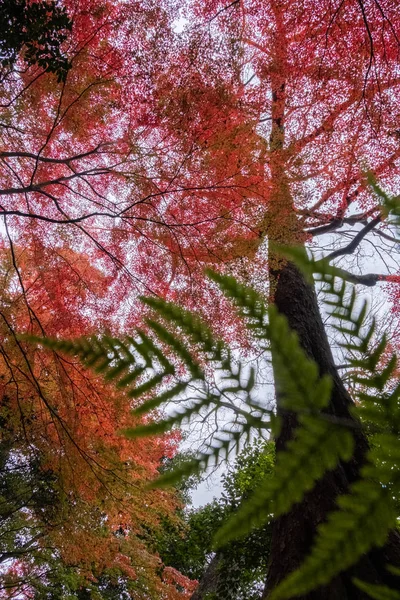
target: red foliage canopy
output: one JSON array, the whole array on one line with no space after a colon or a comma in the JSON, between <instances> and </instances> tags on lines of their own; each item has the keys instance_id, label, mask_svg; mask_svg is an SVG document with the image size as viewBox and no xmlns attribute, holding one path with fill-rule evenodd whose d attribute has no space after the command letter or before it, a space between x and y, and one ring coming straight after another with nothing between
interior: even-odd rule
<instances>
[{"instance_id":1,"label":"red foliage canopy","mask_svg":"<svg viewBox=\"0 0 400 600\"><path fill-rule=\"evenodd\" d=\"M26 66L22 57L16 67L2 69L0 93L0 205L4 291L1 312L3 382L17 425L30 443L39 444L50 469L56 469L69 489L87 501L107 496L109 520L117 525L119 512L105 491L110 477L116 487L121 473L106 466L134 461L137 468L128 476L143 481L152 474L175 440L168 439L132 448L114 433L130 419L128 401L62 358L28 350L16 337L17 331L74 337L98 329L118 330L138 322L142 310L136 301L138 293L156 293L201 309L227 337L238 337L237 324L202 278L204 264L222 266L265 287L268 259L264 239L287 243L315 239L326 233L339 233L334 250L325 252L332 261L351 254L368 240L393 256L399 244L363 176L369 168L389 192L397 189L400 163L399 124L400 118L399 77L400 17L395 0L322 0L316 4L310 0L253 0L182 2L182 6L168 0L122 1L64 0L74 27L64 48L73 63L64 83L37 66ZM379 277L354 271L352 280L362 283L390 282L393 299L398 300L398 269L393 261ZM141 488L130 523L146 522ZM158 492L154 497L155 512L171 502ZM354 227L356 232L349 243L347 227Z\"/></svg>"}]
</instances>

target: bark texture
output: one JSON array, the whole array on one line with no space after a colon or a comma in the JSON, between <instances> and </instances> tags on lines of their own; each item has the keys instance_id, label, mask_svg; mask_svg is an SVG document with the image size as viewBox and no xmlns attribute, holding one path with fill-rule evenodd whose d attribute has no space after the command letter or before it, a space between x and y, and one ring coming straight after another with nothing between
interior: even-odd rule
<instances>
[{"instance_id":1,"label":"bark texture","mask_svg":"<svg viewBox=\"0 0 400 600\"><path fill-rule=\"evenodd\" d=\"M191 598L191 600L217 600L220 598L224 600L236 600L238 597L245 598L242 583L242 578L243 569L246 569L246 554L241 553L236 546L237 553L235 557L232 553L222 551L218 551L214 556L204 573L197 588Z\"/></svg>"},{"instance_id":2,"label":"bark texture","mask_svg":"<svg viewBox=\"0 0 400 600\"><path fill-rule=\"evenodd\" d=\"M220 553L216 553L209 564L202 577L199 584L191 598L191 600L205 600L209 596L215 595L218 589L223 561L223 555Z\"/></svg>"},{"instance_id":3,"label":"bark texture","mask_svg":"<svg viewBox=\"0 0 400 600\"><path fill-rule=\"evenodd\" d=\"M350 483L356 479L369 444L360 428L355 428L354 432L356 444L354 457L350 462L341 464L334 472L328 473L304 499L301 503L295 506L291 512L277 519L273 525L270 555L270 566L263 598L268 598L269 594L284 578L301 564L311 548L314 535L318 524L325 520L327 513L334 508L337 495L346 491ZM329 408L330 413L339 417L352 419L349 408L352 402L337 371L320 313L314 288L307 284L302 275L293 264L288 263L272 275L276 282L274 293L274 300L280 312L285 315L291 328L297 332L301 345L310 357L318 364L321 375L328 374L333 378L333 388L331 404ZM339 576L326 587L321 588L301 597L304 600L363 600L369 597L351 583L351 578L355 576L367 581L389 585L399 589L400 581L388 572L385 567L389 563L400 566L400 537L398 532L392 532L387 545L382 549L376 549L363 558L355 567ZM282 450L293 435L296 424L295 414L280 411L283 418L282 432L276 442L277 451ZM279 410L279 395L277 401Z\"/></svg>"}]
</instances>

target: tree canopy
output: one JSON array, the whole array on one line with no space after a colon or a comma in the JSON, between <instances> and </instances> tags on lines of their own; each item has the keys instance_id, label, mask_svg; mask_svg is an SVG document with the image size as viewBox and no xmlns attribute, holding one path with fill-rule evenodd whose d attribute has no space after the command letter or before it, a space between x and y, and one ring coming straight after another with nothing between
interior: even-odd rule
<instances>
[{"instance_id":1,"label":"tree canopy","mask_svg":"<svg viewBox=\"0 0 400 600\"><path fill-rule=\"evenodd\" d=\"M251 285L276 306L298 337L301 349L333 383L326 413L353 423L351 390L343 384L355 365L337 365L314 289L290 253L283 257L276 246L303 246L339 269L335 275L359 286L377 288L387 307L377 321L391 322L389 355L399 347L399 239L387 201L398 194L399 160L399 83L400 17L395 0L299 0L173 1L94 0L18 1L0 3L0 137L0 274L2 282L0 305L1 458L5 565L1 594L64 594L127 594L155 598L191 596L192 583L158 557L154 542L164 518L175 518L179 500L174 492L145 488L167 457L175 455L180 433L162 431L149 441L125 439L119 432L151 423L159 428L160 413L131 415L141 393L151 409L150 388L133 389L134 376L144 374L141 361L118 389L54 347L51 353L26 341L25 335L69 340L96 334L109 341L140 330L131 343L144 360L151 345L148 317L158 301L175 301L205 319L214 334L236 351L266 353L213 281L203 276L208 265L221 275L230 274ZM354 427L355 449L351 461L340 460L308 496L275 521L271 533L271 562L265 596L302 563L318 527L333 507L335 497L358 480L369 450L365 427ZM275 431L278 457L290 444L299 421L296 412L285 408L278 364L274 363L275 395L263 399L268 411L275 400L282 429ZM397 555L400 546L393 533L384 549L368 556L375 584L386 584L383 555ZM321 593L353 598L366 597L343 576ZM164 377L180 377L176 361L153 348ZM241 395L246 398L246 384L238 375ZM138 300L142 293L152 298L145 307ZM13 498L15 487L21 488L21 499ZM127 343L125 360L130 361L131 346ZM59 572L53 565L61 557Z\"/></svg>"}]
</instances>

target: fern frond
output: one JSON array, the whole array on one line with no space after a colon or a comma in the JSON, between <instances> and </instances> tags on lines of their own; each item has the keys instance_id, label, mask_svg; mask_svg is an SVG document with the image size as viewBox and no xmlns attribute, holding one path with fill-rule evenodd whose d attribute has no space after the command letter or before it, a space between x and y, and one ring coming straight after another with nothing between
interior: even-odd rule
<instances>
[{"instance_id":1,"label":"fern frond","mask_svg":"<svg viewBox=\"0 0 400 600\"><path fill-rule=\"evenodd\" d=\"M284 254L294 260L300 269L308 273L311 268L323 285L323 290L326 295L324 302L329 308L328 312L334 321L333 326L342 336L339 345L348 353L343 362L352 366L353 370L347 379L354 384L353 394L360 402L354 413L363 418L370 418L376 426L394 431L400 432L399 426L400 420L399 387L392 391L393 379L398 363L396 355L388 353L388 342L385 333L377 337L376 324L374 318L368 322L367 302L358 303L354 286L342 279L342 271L324 261L316 261L312 259L304 258L304 254L295 253L292 248L284 249Z\"/></svg>"},{"instance_id":2,"label":"fern frond","mask_svg":"<svg viewBox=\"0 0 400 600\"><path fill-rule=\"evenodd\" d=\"M395 434L399 435L400 429L400 381L393 388L378 395L362 391L357 394L362 404L356 408L356 412L364 422L373 423L375 430L388 430Z\"/></svg>"},{"instance_id":3,"label":"fern frond","mask_svg":"<svg viewBox=\"0 0 400 600\"><path fill-rule=\"evenodd\" d=\"M309 359L299 343L296 333L291 330L285 317L279 314L275 306L270 306L269 311L269 323L268 330L278 391L282 398L282 407L289 410L297 411L317 411L328 406L331 394L332 383L329 376L319 377L318 368L315 362Z\"/></svg>"},{"instance_id":4,"label":"fern frond","mask_svg":"<svg viewBox=\"0 0 400 600\"><path fill-rule=\"evenodd\" d=\"M233 450L238 453L240 445L241 432L236 432L228 437L215 437L212 444L210 444L206 452L200 453L197 457L162 475L150 484L150 488L159 488L173 486L180 482L183 478L191 475L200 473L206 470L210 467L215 466L221 461L227 459L229 454Z\"/></svg>"},{"instance_id":5,"label":"fern frond","mask_svg":"<svg viewBox=\"0 0 400 600\"><path fill-rule=\"evenodd\" d=\"M105 336L67 342L40 338L35 340L45 347L77 357L84 365L102 373L106 379L115 383L118 388L125 387L128 397L145 399L132 412L138 416L160 408L172 401L179 403L179 408L171 412L164 418L125 430L124 434L131 438L162 434L185 423L207 411L216 413L220 410L231 410L233 428L222 432L223 438L214 436L198 460L185 467L185 474L192 467L195 472L208 468L209 464L218 460L237 446L237 439L247 440L253 430L271 429L269 418L271 411L263 409L255 399L255 370L250 368L248 375L244 375L241 363L233 358L230 351L223 342L214 338L211 331L194 315L162 300L147 299L146 303L150 306L167 322L167 326L154 319L147 319L147 324L154 335L154 339L138 328L134 337L127 337L122 340ZM205 353L219 373L218 384L210 387L206 382L205 375L198 362L194 359L185 342L177 335L179 331L190 338L199 350ZM171 377L174 373L176 359L184 365L188 376L182 381L171 383ZM167 480L163 477L157 485L168 484ZM172 472L167 476L174 478L180 475ZM239 397L245 408L237 405Z\"/></svg>"},{"instance_id":6,"label":"fern frond","mask_svg":"<svg viewBox=\"0 0 400 600\"><path fill-rule=\"evenodd\" d=\"M186 380L179 382L171 388L147 400L140 404L134 409L132 411L133 415L139 416L150 413L152 411L169 402L170 400L179 398L186 392L189 384Z\"/></svg>"},{"instance_id":7,"label":"fern frond","mask_svg":"<svg viewBox=\"0 0 400 600\"><path fill-rule=\"evenodd\" d=\"M205 398L200 398L192 401L191 404L184 404L181 410L176 410L170 415L163 419L159 419L158 421L136 426L122 431L128 437L133 438L146 437L160 433L164 433L175 427L179 427L184 424L188 424L193 416L200 414L202 410L216 403L216 398L211 394L205 396ZM149 401L158 406L160 404L159 397L157 397Z\"/></svg>"},{"instance_id":8,"label":"fern frond","mask_svg":"<svg viewBox=\"0 0 400 600\"><path fill-rule=\"evenodd\" d=\"M361 469L361 479L353 483L348 494L339 497L337 502L339 509L329 514L327 521L318 528L316 539L310 554L299 569L293 573L275 589L271 597L273 600L284 599L304 594L315 588L326 584L339 573L356 563L360 557L374 547L383 545L386 541L389 530L396 526L397 514L393 500L393 490L399 486L400 474L398 468L400 453L396 436L386 435L377 441L377 446L368 453L368 463ZM368 527L364 526L368 521Z\"/></svg>"},{"instance_id":9,"label":"fern frond","mask_svg":"<svg viewBox=\"0 0 400 600\"><path fill-rule=\"evenodd\" d=\"M165 379L174 374L176 368L163 354L160 350L144 332L138 329L136 339L129 337L123 340L106 336L86 338L82 338L72 341L66 341L49 338L41 338L29 337L30 341L35 342L46 348L78 358L85 366L91 368L94 372L102 374L105 380L114 382L117 387L126 387L128 396L135 397L154 389ZM142 382L143 377L148 378ZM138 386L137 381L142 381Z\"/></svg>"},{"instance_id":10,"label":"fern frond","mask_svg":"<svg viewBox=\"0 0 400 600\"><path fill-rule=\"evenodd\" d=\"M267 305L262 297L257 291L250 287L242 284L233 277L220 274L208 269L206 272L207 276L217 284L226 297L232 301L238 310L239 314L245 321L248 328L253 331L255 337L267 343L268 338L267 329Z\"/></svg>"},{"instance_id":11,"label":"fern frond","mask_svg":"<svg viewBox=\"0 0 400 600\"><path fill-rule=\"evenodd\" d=\"M192 356L184 344L180 340L161 324L151 319L146 319L146 321L149 326L156 334L159 340L171 348L188 368L193 379L204 379L204 374L198 363Z\"/></svg>"},{"instance_id":12,"label":"fern frond","mask_svg":"<svg viewBox=\"0 0 400 600\"><path fill-rule=\"evenodd\" d=\"M263 525L272 515L277 516L289 511L293 504L302 500L305 493L310 490L326 471L335 468L340 460L350 460L353 450L353 440L351 432L346 428L321 419L319 411L329 404L331 392L331 381L329 377L320 378L316 364L309 359L300 345L296 334L290 330L286 318L279 314L274 306L268 309L269 319L267 330L270 341L275 371L283 406L298 413L299 426L296 431L296 438L287 444L287 449L278 455L275 476L272 480L269 476L263 483L217 534L216 541L218 545L246 535L254 528Z\"/></svg>"},{"instance_id":13,"label":"fern frond","mask_svg":"<svg viewBox=\"0 0 400 600\"><path fill-rule=\"evenodd\" d=\"M211 359L217 362L223 360L224 356L225 345L221 340L216 340L211 331L199 317L175 304L167 302L159 298L149 297L141 297L142 302L153 309L156 314L163 318L166 322L174 325L174 328L178 328L182 333L186 334L197 347L203 352L209 355ZM154 325L155 321L149 321Z\"/></svg>"},{"instance_id":14,"label":"fern frond","mask_svg":"<svg viewBox=\"0 0 400 600\"><path fill-rule=\"evenodd\" d=\"M400 592L392 589L386 586L377 585L368 583L355 578L353 581L357 587L368 594L372 599L377 600L400 600Z\"/></svg>"},{"instance_id":15,"label":"fern frond","mask_svg":"<svg viewBox=\"0 0 400 600\"><path fill-rule=\"evenodd\" d=\"M394 197L390 196L384 192L378 184L375 178L371 172L367 174L367 180L369 185L375 194L379 198L382 208L382 210L385 216L391 215L393 218L393 223L396 225L400 225L400 199L398 196Z\"/></svg>"},{"instance_id":16,"label":"fern frond","mask_svg":"<svg viewBox=\"0 0 400 600\"><path fill-rule=\"evenodd\" d=\"M299 417L300 425L297 430L296 438L287 443L287 450L278 454L275 475L272 479L268 476L251 496L217 533L215 540L216 545L220 546L234 539L248 535L252 529L262 526L274 516L274 518L289 511L294 504L301 501L307 491L311 490L319 479L329 470L335 468L340 460L350 460L354 446L352 434L345 428L323 420L317 416L303 415Z\"/></svg>"}]
</instances>

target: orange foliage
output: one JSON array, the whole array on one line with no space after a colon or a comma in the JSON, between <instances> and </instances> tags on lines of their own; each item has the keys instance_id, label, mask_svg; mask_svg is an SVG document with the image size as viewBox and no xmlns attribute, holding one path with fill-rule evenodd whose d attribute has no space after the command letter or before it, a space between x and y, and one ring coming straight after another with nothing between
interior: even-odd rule
<instances>
[{"instance_id":1,"label":"orange foliage","mask_svg":"<svg viewBox=\"0 0 400 600\"><path fill-rule=\"evenodd\" d=\"M51 523L43 538L43 546L54 545L66 565L75 565L82 576L92 580L109 569L116 569L126 577L144 579L154 588L154 597L183 598L186 593L178 594L175 584L158 577L163 571L160 559L149 551L140 539L157 529L160 516L172 515L178 503L171 492L145 490L146 483L154 478L163 458L174 456L179 437L175 434L152 440L129 441L118 432L135 424L131 414L131 400L122 392L117 393L114 388L82 368L79 363L32 347L18 338L19 333L47 333L51 335L75 335L100 327L95 314L104 312L101 305L107 293L109 278L72 250L62 247L50 251L34 239L32 248L21 249L14 247L14 257L4 248L1 257L1 283L3 291L1 317L0 395L7 410L7 430L15 432L16 439L14 451L28 452L31 447L41 456L41 470L53 474L60 497L59 522L55 528ZM19 264L18 275L25 283L24 294L20 290L13 262Z\"/></svg>"},{"instance_id":2,"label":"orange foliage","mask_svg":"<svg viewBox=\"0 0 400 600\"><path fill-rule=\"evenodd\" d=\"M0 217L3 293L1 311L2 393L10 399L16 426L26 430L27 441L41 448L47 468L57 472L63 487L83 502L104 507L110 527L139 532L143 524L155 525L159 514L174 507L174 499L161 492L144 492L143 483L154 475L162 456L173 452L177 441L172 437L145 443L124 441L116 432L130 422L129 401L69 360L29 348L15 336L26 332L73 337L99 330L128 329L143 318L137 295L155 293L201 310L221 334L244 343L243 331L211 284L203 282L204 265L225 269L264 288L268 261L265 238L286 243L310 238L319 228L366 222L380 211L366 184L363 169L369 166L386 190L395 190L400 177L399 14L396 1L258 0L183 2L168 0L64 0L74 26L65 48L73 64L64 84L35 66L8 73L0 85ZM115 548L119 544L109 536L106 547L95 535L72 545L73 520L66 519L63 552L70 562L76 551L80 560L97 548L99 560L135 569ZM129 490L123 510L115 500L128 478ZM397 301L398 274L390 273L390 284ZM178 33L177 15L186 18L186 31ZM148 561L155 577L157 558Z\"/></svg>"}]
</instances>

